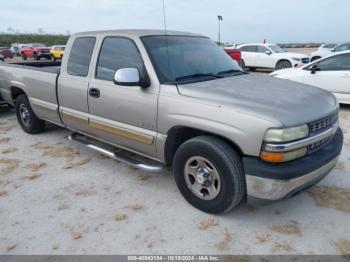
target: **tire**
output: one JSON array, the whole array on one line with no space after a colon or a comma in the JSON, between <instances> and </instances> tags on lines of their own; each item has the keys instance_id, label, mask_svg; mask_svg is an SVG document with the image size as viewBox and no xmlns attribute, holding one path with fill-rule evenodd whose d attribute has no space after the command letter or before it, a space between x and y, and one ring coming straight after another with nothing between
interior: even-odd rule
<instances>
[{"instance_id":1,"label":"tire","mask_svg":"<svg viewBox=\"0 0 350 262\"><path fill-rule=\"evenodd\" d=\"M241 59L239 64L242 69L244 70L245 68L245 63L243 59Z\"/></svg>"},{"instance_id":2,"label":"tire","mask_svg":"<svg viewBox=\"0 0 350 262\"><path fill-rule=\"evenodd\" d=\"M287 68L291 68L292 66L292 65L289 61L285 60L281 60L283 61L279 61L276 65L275 70L278 70Z\"/></svg>"},{"instance_id":3,"label":"tire","mask_svg":"<svg viewBox=\"0 0 350 262\"><path fill-rule=\"evenodd\" d=\"M205 212L215 214L227 212L239 205L246 196L245 176L242 161L240 155L228 144L222 140L215 137L207 136L200 136L191 139L182 144L176 152L173 163L173 170L176 183L181 193L188 202L195 207ZM209 188L212 188L213 195L211 194ZM190 175L191 171L195 175Z\"/></svg>"},{"instance_id":4,"label":"tire","mask_svg":"<svg viewBox=\"0 0 350 262\"><path fill-rule=\"evenodd\" d=\"M40 57L35 54L34 54L33 58L37 61L41 60L40 59Z\"/></svg>"},{"instance_id":5,"label":"tire","mask_svg":"<svg viewBox=\"0 0 350 262\"><path fill-rule=\"evenodd\" d=\"M43 132L45 128L45 121L38 119L35 115L31 107L28 99L26 95L22 94L17 97L15 107L16 111L17 119L20 124L22 128L26 133L33 134L37 134Z\"/></svg>"},{"instance_id":6,"label":"tire","mask_svg":"<svg viewBox=\"0 0 350 262\"><path fill-rule=\"evenodd\" d=\"M311 62L313 62L321 58L322 57L315 56L317 57L312 57L310 61Z\"/></svg>"},{"instance_id":7,"label":"tire","mask_svg":"<svg viewBox=\"0 0 350 262\"><path fill-rule=\"evenodd\" d=\"M22 54L22 60L25 60L23 61L27 60L27 59L26 55Z\"/></svg>"}]
</instances>

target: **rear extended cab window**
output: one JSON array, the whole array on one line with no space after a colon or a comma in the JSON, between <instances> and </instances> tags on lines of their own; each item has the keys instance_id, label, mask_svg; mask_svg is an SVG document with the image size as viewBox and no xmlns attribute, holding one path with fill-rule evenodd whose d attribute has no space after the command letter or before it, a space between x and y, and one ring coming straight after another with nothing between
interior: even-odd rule
<instances>
[{"instance_id":1,"label":"rear extended cab window","mask_svg":"<svg viewBox=\"0 0 350 262\"><path fill-rule=\"evenodd\" d=\"M97 38L93 37L80 37L75 39L70 52L67 67L67 73L70 75L85 77L88 75L90 63L95 44Z\"/></svg>"}]
</instances>

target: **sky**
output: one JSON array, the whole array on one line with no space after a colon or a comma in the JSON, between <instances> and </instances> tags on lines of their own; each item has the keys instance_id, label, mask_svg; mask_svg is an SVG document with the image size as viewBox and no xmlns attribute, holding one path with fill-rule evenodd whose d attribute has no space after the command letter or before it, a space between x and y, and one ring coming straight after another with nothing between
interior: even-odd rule
<instances>
[{"instance_id":1,"label":"sky","mask_svg":"<svg viewBox=\"0 0 350 262\"><path fill-rule=\"evenodd\" d=\"M210 37L214 40L218 41L218 26L217 15L223 15L221 26L221 41L226 42L261 42L264 38L271 42L281 43L296 42L339 42L350 41L350 0L213 0L165 0L166 25L168 29L199 33ZM0 0L0 32L5 32L10 28L23 32L38 32L39 28L48 33L73 33L94 30L140 28L138 29L164 29L163 8L163 0L26 0Z\"/></svg>"}]
</instances>

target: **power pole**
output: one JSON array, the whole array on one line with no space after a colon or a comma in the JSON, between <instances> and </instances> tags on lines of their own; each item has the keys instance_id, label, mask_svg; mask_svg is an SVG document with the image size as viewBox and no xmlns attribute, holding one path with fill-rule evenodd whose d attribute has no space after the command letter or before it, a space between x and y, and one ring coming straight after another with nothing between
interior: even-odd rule
<instances>
[{"instance_id":1,"label":"power pole","mask_svg":"<svg viewBox=\"0 0 350 262\"><path fill-rule=\"evenodd\" d=\"M217 16L218 20L218 42L220 46L221 43L221 21L223 21L223 17L220 15Z\"/></svg>"}]
</instances>

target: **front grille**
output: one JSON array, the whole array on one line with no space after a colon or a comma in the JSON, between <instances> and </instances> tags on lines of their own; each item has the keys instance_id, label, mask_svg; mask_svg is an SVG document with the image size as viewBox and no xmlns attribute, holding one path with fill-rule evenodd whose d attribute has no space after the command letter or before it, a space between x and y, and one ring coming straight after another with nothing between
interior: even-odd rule
<instances>
[{"instance_id":1,"label":"front grille","mask_svg":"<svg viewBox=\"0 0 350 262\"><path fill-rule=\"evenodd\" d=\"M310 136L312 136L322 132L332 127L338 120L338 112L327 117L309 124L309 128ZM319 141L308 146L308 154L311 154L316 152L320 150L330 143L335 135L331 135L331 136L325 138Z\"/></svg>"},{"instance_id":2,"label":"front grille","mask_svg":"<svg viewBox=\"0 0 350 262\"><path fill-rule=\"evenodd\" d=\"M309 129L310 135L321 132L329 128L333 125L338 121L338 114L336 113L317 121L313 122L309 124Z\"/></svg>"},{"instance_id":3,"label":"front grille","mask_svg":"<svg viewBox=\"0 0 350 262\"><path fill-rule=\"evenodd\" d=\"M334 136L332 136L334 135L330 136L324 139L312 144L308 146L308 154L311 154L316 152L320 150L326 146L332 140Z\"/></svg>"},{"instance_id":4,"label":"front grille","mask_svg":"<svg viewBox=\"0 0 350 262\"><path fill-rule=\"evenodd\" d=\"M302 63L306 64L309 63L310 59L308 58L303 58L301 59Z\"/></svg>"}]
</instances>

